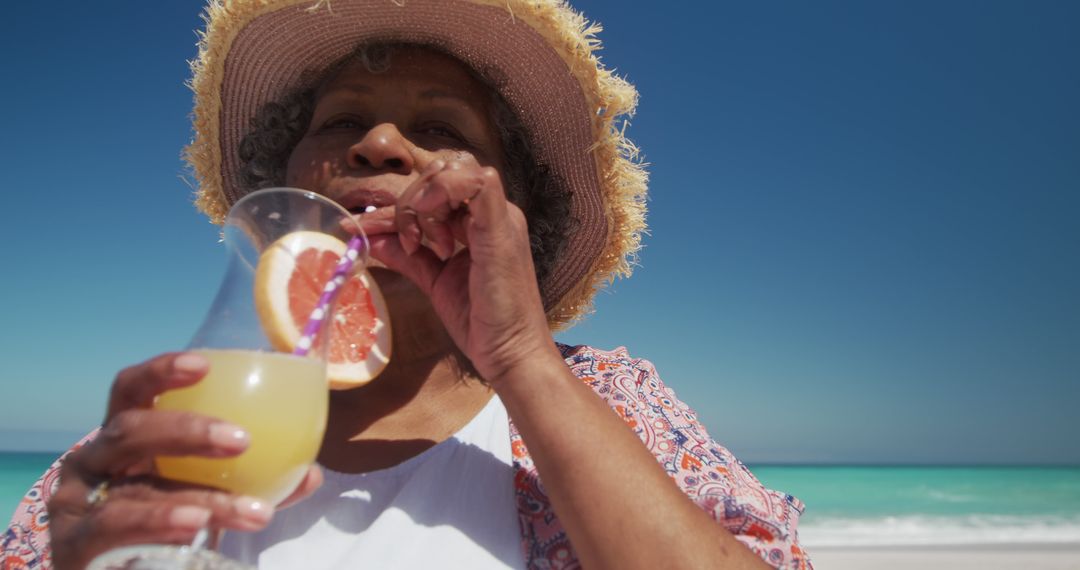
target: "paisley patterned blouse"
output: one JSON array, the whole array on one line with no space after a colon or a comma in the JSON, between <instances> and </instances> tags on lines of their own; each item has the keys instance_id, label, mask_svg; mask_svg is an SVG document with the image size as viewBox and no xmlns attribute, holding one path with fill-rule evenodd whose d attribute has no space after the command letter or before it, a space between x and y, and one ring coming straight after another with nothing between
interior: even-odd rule
<instances>
[{"instance_id":1,"label":"paisley patterned blouse","mask_svg":"<svg viewBox=\"0 0 1080 570\"><path fill-rule=\"evenodd\" d=\"M592 388L638 436L681 490L740 540L772 566L779 569L812 569L809 559L798 543L797 522L805 507L793 496L766 489L731 453L710 438L692 410L661 382L651 362L631 357L624 348L606 352L583 346L559 346L573 373ZM529 569L575 569L581 566L552 506L522 438L511 421L510 430L515 473L514 484L525 560ZM48 516L45 505L57 486L61 456L31 488L19 506L0 544L0 570L47 569L52 567L48 539ZM94 437L93 432L72 448L76 449Z\"/></svg>"}]
</instances>

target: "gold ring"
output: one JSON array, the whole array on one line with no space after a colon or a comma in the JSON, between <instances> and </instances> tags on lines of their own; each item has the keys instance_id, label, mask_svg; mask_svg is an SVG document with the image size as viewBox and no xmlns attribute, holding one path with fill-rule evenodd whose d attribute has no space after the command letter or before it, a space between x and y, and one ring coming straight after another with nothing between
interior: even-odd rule
<instances>
[{"instance_id":1,"label":"gold ring","mask_svg":"<svg viewBox=\"0 0 1080 570\"><path fill-rule=\"evenodd\" d=\"M87 493L86 498L87 507L94 508L103 504L108 498L110 482L107 479L98 484Z\"/></svg>"}]
</instances>

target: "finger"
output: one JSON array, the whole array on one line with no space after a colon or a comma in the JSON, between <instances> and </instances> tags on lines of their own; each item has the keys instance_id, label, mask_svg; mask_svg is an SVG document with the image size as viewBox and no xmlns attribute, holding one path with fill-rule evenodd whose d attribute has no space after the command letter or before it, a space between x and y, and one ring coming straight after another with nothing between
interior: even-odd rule
<instances>
[{"instance_id":1,"label":"finger","mask_svg":"<svg viewBox=\"0 0 1080 570\"><path fill-rule=\"evenodd\" d=\"M374 212L373 206L371 211L366 211L360 214L354 214L346 216L339 220L339 227L349 235L356 235L362 232L361 220L364 215Z\"/></svg>"},{"instance_id":2,"label":"finger","mask_svg":"<svg viewBox=\"0 0 1080 570\"><path fill-rule=\"evenodd\" d=\"M210 527L246 531L256 531L266 527L272 516L272 509L259 500L247 497L235 497L223 492L203 491L190 491L166 496L153 496L141 499L129 498L111 498L105 503L83 515L67 533L73 542L85 544L84 551L100 548L98 552L88 552L91 557L103 551L120 546L145 543L190 544L199 530Z\"/></svg>"},{"instance_id":3,"label":"finger","mask_svg":"<svg viewBox=\"0 0 1080 570\"><path fill-rule=\"evenodd\" d=\"M324 480L322 470L316 465L311 465L303 480L291 494L277 506L277 509L283 509L299 502L311 495L322 485Z\"/></svg>"},{"instance_id":4,"label":"finger","mask_svg":"<svg viewBox=\"0 0 1080 570\"><path fill-rule=\"evenodd\" d=\"M451 199L467 200L470 214L470 229L486 232L505 227L508 220L507 212L508 204L499 174L494 168L486 167L476 174L474 184L467 186L463 186L455 192Z\"/></svg>"},{"instance_id":5,"label":"finger","mask_svg":"<svg viewBox=\"0 0 1080 570\"><path fill-rule=\"evenodd\" d=\"M136 503L118 501L103 506L85 515L77 514L56 513L50 508L50 543L55 566L67 568L82 568L100 554L119 547L140 544L189 544L200 529L206 525L210 518L206 509L190 506L156 504L142 505Z\"/></svg>"},{"instance_id":6,"label":"finger","mask_svg":"<svg viewBox=\"0 0 1080 570\"><path fill-rule=\"evenodd\" d=\"M107 498L98 506L92 507L87 504L85 495L78 499L68 496L54 500L49 512L70 513L95 512L104 509L111 509L119 505L141 504L146 506L157 505L189 505L198 507L207 511L209 524L216 527L255 530L265 525L272 516L272 506L259 498L237 495L217 489L171 481L152 476L142 476L117 480L108 487ZM157 527L164 528L159 520L155 519Z\"/></svg>"},{"instance_id":7,"label":"finger","mask_svg":"<svg viewBox=\"0 0 1080 570\"><path fill-rule=\"evenodd\" d=\"M145 408L151 405L155 397L167 390L190 385L204 377L209 368L209 363L205 357L196 353L168 353L153 358L145 362L125 369L118 374L111 390L105 423L122 411L135 408Z\"/></svg>"},{"instance_id":8,"label":"finger","mask_svg":"<svg viewBox=\"0 0 1080 570\"><path fill-rule=\"evenodd\" d=\"M189 544L199 529L207 527L249 531L256 531L265 527L271 519L273 512L269 505L256 498L231 495L225 492L207 489L188 489L174 491L157 487L161 482L143 478L134 482L120 482L111 487L106 502L96 506L89 506L84 497L80 500L70 500L57 493L48 502L53 551L62 562L58 567L82 567L86 562L102 552L120 546L143 543Z\"/></svg>"},{"instance_id":9,"label":"finger","mask_svg":"<svg viewBox=\"0 0 1080 570\"><path fill-rule=\"evenodd\" d=\"M163 489L150 487L148 492L137 499L149 504L164 502L177 505L193 505L210 512L209 525L216 528L226 528L249 531L259 530L269 522L273 513L273 506L256 497L237 495L215 489L190 487L168 491ZM120 486L121 490L127 486Z\"/></svg>"},{"instance_id":10,"label":"finger","mask_svg":"<svg viewBox=\"0 0 1080 570\"><path fill-rule=\"evenodd\" d=\"M129 410L119 414L103 427L97 438L70 456L66 462L85 479L94 480L125 474L126 470L132 466L159 455L170 456L195 455L213 457L234 456L246 449L249 443L249 435L240 427L217 419L188 412L165 410Z\"/></svg>"},{"instance_id":11,"label":"finger","mask_svg":"<svg viewBox=\"0 0 1080 570\"><path fill-rule=\"evenodd\" d=\"M396 212L396 206L391 206L380 208L372 212L357 215L353 217L358 223L359 227L369 236L396 232L395 218Z\"/></svg>"},{"instance_id":12,"label":"finger","mask_svg":"<svg viewBox=\"0 0 1080 570\"><path fill-rule=\"evenodd\" d=\"M419 221L416 211L409 207L397 208L395 223L399 242L406 253L410 255L418 251L420 248L422 240L422 231L420 228Z\"/></svg>"},{"instance_id":13,"label":"finger","mask_svg":"<svg viewBox=\"0 0 1080 570\"><path fill-rule=\"evenodd\" d=\"M423 235L416 212L412 205L416 195L424 189L434 175L442 170L447 164L440 160L435 160L426 167L417 180L413 182L399 198L395 210L395 223L400 243L405 251L411 255L420 249Z\"/></svg>"},{"instance_id":14,"label":"finger","mask_svg":"<svg viewBox=\"0 0 1080 570\"><path fill-rule=\"evenodd\" d=\"M442 186L430 184L417 195L415 201L415 209L421 231L429 246L441 260L446 260L454 253L455 241L448 222L452 213L446 198L447 192Z\"/></svg>"},{"instance_id":15,"label":"finger","mask_svg":"<svg viewBox=\"0 0 1080 570\"><path fill-rule=\"evenodd\" d=\"M436 217L446 216L454 239L468 246L472 246L470 232L478 232L477 236L489 236L487 242L497 246L510 244L508 212L508 204L500 176L495 169L488 167L483 168L477 167L468 168L456 163L452 163L432 177L421 197L434 196L430 201L416 200L416 209L422 221L425 211L431 210ZM468 214L451 216L444 212L462 212L463 209ZM434 203L435 198L442 200L441 204Z\"/></svg>"},{"instance_id":16,"label":"finger","mask_svg":"<svg viewBox=\"0 0 1080 570\"><path fill-rule=\"evenodd\" d=\"M439 250L448 250L457 242L470 245L466 226L471 223L472 209L469 204L478 199L482 192L491 197L495 204L506 201L498 173L493 169L453 162L432 177L427 186L417 195L412 204L418 215L421 227L428 239L438 243L440 258L448 258L451 252ZM447 231L442 228L433 229L429 235L428 225L435 226L435 222L445 223ZM429 224L423 223L430 218Z\"/></svg>"},{"instance_id":17,"label":"finger","mask_svg":"<svg viewBox=\"0 0 1080 570\"><path fill-rule=\"evenodd\" d=\"M484 184L489 184L487 177L487 171L495 172L493 168L483 168L478 165L468 166L459 162L448 165L444 170L433 177L432 184L445 186L447 193L447 198L451 209L458 209L469 204L483 188ZM501 191L501 182L496 174L496 185Z\"/></svg>"},{"instance_id":18,"label":"finger","mask_svg":"<svg viewBox=\"0 0 1080 570\"><path fill-rule=\"evenodd\" d=\"M213 514L211 509L201 505L163 502L114 499L98 508L92 510L82 523L87 527L83 534L92 542L103 542L121 537L121 542L137 543L152 539L170 542L170 538L187 542L191 540L198 531L210 524Z\"/></svg>"}]
</instances>

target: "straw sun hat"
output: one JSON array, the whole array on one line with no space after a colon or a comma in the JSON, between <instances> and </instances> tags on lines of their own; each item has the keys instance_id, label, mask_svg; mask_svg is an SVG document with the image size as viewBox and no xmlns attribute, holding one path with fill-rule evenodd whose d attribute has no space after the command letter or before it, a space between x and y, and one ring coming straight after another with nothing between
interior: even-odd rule
<instances>
[{"instance_id":1,"label":"straw sun hat","mask_svg":"<svg viewBox=\"0 0 1080 570\"><path fill-rule=\"evenodd\" d=\"M212 0L205 13L206 29L201 38L191 84L195 94L194 138L185 154L198 182L197 206L215 223L221 223L230 204L249 190L241 182L240 142L261 105L279 100L298 85L307 71L324 69L366 42L408 43L429 46L460 59L502 95L528 131L534 154L572 194L571 214L578 224L541 289L550 325L557 330L589 312L594 294L616 276L628 276L645 224L646 174L636 158L636 148L623 134L623 117L632 114L638 95L632 86L603 68L594 53L601 46L594 34L601 29L557 0Z\"/></svg>"}]
</instances>

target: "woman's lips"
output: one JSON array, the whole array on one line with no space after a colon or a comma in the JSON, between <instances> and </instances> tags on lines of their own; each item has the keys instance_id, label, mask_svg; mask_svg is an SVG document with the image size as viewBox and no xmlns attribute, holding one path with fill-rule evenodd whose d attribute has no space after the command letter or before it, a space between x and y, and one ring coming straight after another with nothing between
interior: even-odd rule
<instances>
[{"instance_id":1,"label":"woman's lips","mask_svg":"<svg viewBox=\"0 0 1080 570\"><path fill-rule=\"evenodd\" d=\"M361 214L370 212L376 209L392 206L396 203L396 197L393 193L383 190L360 188L356 188L334 193L332 198L353 214Z\"/></svg>"}]
</instances>

